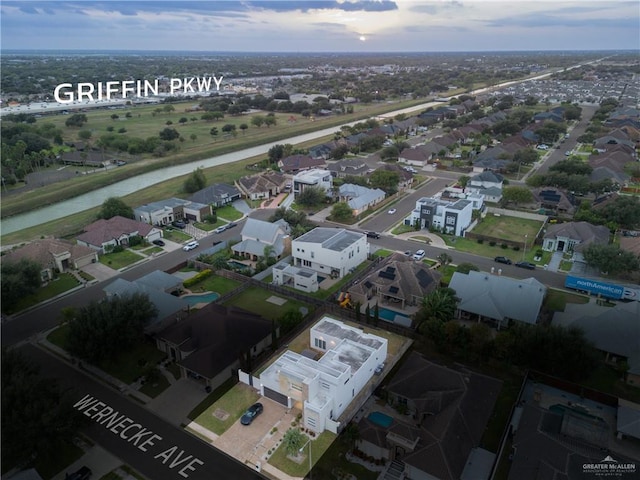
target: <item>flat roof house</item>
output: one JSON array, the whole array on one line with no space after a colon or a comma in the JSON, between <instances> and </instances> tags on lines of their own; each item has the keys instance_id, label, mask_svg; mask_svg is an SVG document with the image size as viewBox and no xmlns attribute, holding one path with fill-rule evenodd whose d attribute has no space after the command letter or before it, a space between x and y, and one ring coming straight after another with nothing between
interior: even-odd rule
<instances>
[{"instance_id":1,"label":"flat roof house","mask_svg":"<svg viewBox=\"0 0 640 480\"><path fill-rule=\"evenodd\" d=\"M137 220L153 225L160 226L171 224L173 221L186 219L194 221L201 221L212 212L210 205L177 198L166 199L139 206L134 209L134 215Z\"/></svg>"},{"instance_id":2,"label":"flat roof house","mask_svg":"<svg viewBox=\"0 0 640 480\"><path fill-rule=\"evenodd\" d=\"M292 254L294 266L309 268L319 273L336 278L340 278L354 270L359 265L367 259L369 252L369 245L364 234L341 229L318 227L292 241Z\"/></svg>"},{"instance_id":3,"label":"flat roof house","mask_svg":"<svg viewBox=\"0 0 640 480\"><path fill-rule=\"evenodd\" d=\"M327 196L331 196L331 191L333 184L333 178L329 170L317 169L310 169L296 174L293 178L293 192L296 196L303 192L305 188L312 186L319 187L325 190Z\"/></svg>"},{"instance_id":4,"label":"flat roof house","mask_svg":"<svg viewBox=\"0 0 640 480\"><path fill-rule=\"evenodd\" d=\"M482 207L484 197L475 195L473 200L461 199L454 201L447 201L440 199L429 197L423 197L416 201L416 207L404 221L404 225L419 225L421 229L440 228L446 233L458 236L464 236L466 230L472 222L472 212L475 205L478 205L478 209Z\"/></svg>"},{"instance_id":5,"label":"flat roof house","mask_svg":"<svg viewBox=\"0 0 640 480\"><path fill-rule=\"evenodd\" d=\"M517 321L529 324L536 324L538 319L547 288L535 278L521 280L483 272L471 271L467 274L457 272L453 274L449 287L456 291L456 295L459 299L457 317L465 319L475 319L495 324L499 329L508 325L510 321Z\"/></svg>"},{"instance_id":6,"label":"flat roof house","mask_svg":"<svg viewBox=\"0 0 640 480\"><path fill-rule=\"evenodd\" d=\"M318 433L328 430L336 433L340 424L339 418L372 377L377 366L386 360L388 343L386 339L372 334L364 333L361 329L352 327L329 316L325 316L310 329L310 347L323 356L316 360L288 350L260 374L260 393L289 408L301 409L303 416L303 426Z\"/></svg>"}]
</instances>

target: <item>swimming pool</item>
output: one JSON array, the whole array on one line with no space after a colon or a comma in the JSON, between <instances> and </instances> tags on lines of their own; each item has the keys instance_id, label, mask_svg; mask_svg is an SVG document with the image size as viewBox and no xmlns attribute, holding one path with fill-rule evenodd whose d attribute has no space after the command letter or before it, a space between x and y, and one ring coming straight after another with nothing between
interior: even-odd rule
<instances>
[{"instance_id":1,"label":"swimming pool","mask_svg":"<svg viewBox=\"0 0 640 480\"><path fill-rule=\"evenodd\" d=\"M219 294L215 292L207 292L207 293L191 295L186 295L181 298L187 302L191 306L202 303L211 303L219 298Z\"/></svg>"},{"instance_id":2,"label":"swimming pool","mask_svg":"<svg viewBox=\"0 0 640 480\"><path fill-rule=\"evenodd\" d=\"M378 411L370 412L367 417L370 421L379 426L383 428L389 428L393 422L393 418L383 413Z\"/></svg>"},{"instance_id":3,"label":"swimming pool","mask_svg":"<svg viewBox=\"0 0 640 480\"><path fill-rule=\"evenodd\" d=\"M390 322L399 323L405 325L409 324L410 326L411 321L409 316L380 306L378 310L379 314L379 318Z\"/></svg>"},{"instance_id":4,"label":"swimming pool","mask_svg":"<svg viewBox=\"0 0 640 480\"><path fill-rule=\"evenodd\" d=\"M250 269L251 267L247 265L237 261L233 260L226 261L228 262L226 263L231 267L239 269Z\"/></svg>"}]
</instances>

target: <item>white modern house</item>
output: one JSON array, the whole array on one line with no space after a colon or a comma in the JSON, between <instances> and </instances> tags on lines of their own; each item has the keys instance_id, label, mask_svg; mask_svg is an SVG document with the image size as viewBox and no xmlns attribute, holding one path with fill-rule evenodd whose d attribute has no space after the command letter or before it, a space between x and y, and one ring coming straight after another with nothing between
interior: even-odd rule
<instances>
[{"instance_id":1,"label":"white modern house","mask_svg":"<svg viewBox=\"0 0 640 480\"><path fill-rule=\"evenodd\" d=\"M303 291L311 293L315 292L319 289L318 274L313 270L302 267L298 267L284 263L278 263L272 267L272 280L274 284L288 286Z\"/></svg>"},{"instance_id":2,"label":"white modern house","mask_svg":"<svg viewBox=\"0 0 640 480\"><path fill-rule=\"evenodd\" d=\"M377 366L386 361L388 343L386 339L364 332L325 315L310 331L310 341L311 351L306 351L304 355L287 350L259 376L259 389L261 394L289 408L301 409L303 415L303 426L318 433L328 430L336 432L339 426L338 419L373 376ZM320 358L308 358L317 352Z\"/></svg>"},{"instance_id":3,"label":"white modern house","mask_svg":"<svg viewBox=\"0 0 640 480\"><path fill-rule=\"evenodd\" d=\"M313 169L309 170L303 171L293 176L293 191L295 196L296 196L303 192L305 188L312 186L323 188L327 193L328 197L331 193L333 182L333 178L331 173L329 170L319 169Z\"/></svg>"},{"instance_id":4,"label":"white modern house","mask_svg":"<svg viewBox=\"0 0 640 480\"><path fill-rule=\"evenodd\" d=\"M464 236L467 229L472 222L472 212L476 204L480 209L483 205L482 198L466 199L461 199L454 201L448 201L431 197L423 197L416 201L416 207L404 221L404 225L415 225L417 221L421 229L437 228L441 229L446 233L458 236Z\"/></svg>"},{"instance_id":5,"label":"white modern house","mask_svg":"<svg viewBox=\"0 0 640 480\"><path fill-rule=\"evenodd\" d=\"M369 251L369 246L364 233L353 232L343 229L318 227L292 241L292 249L293 265L299 267L305 267L324 275L336 278L341 278L352 271L361 263L367 259Z\"/></svg>"}]
</instances>

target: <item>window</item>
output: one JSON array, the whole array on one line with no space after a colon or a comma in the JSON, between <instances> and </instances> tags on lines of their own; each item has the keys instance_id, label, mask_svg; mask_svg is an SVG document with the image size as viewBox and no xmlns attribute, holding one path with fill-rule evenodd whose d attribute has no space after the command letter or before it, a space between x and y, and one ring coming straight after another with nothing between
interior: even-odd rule
<instances>
[{"instance_id":1,"label":"window","mask_svg":"<svg viewBox=\"0 0 640 480\"><path fill-rule=\"evenodd\" d=\"M310 255L312 259L315 258L315 252L312 251L311 253L310 251Z\"/></svg>"},{"instance_id":2,"label":"window","mask_svg":"<svg viewBox=\"0 0 640 480\"><path fill-rule=\"evenodd\" d=\"M325 350L326 350L326 341L318 338L315 338L314 341L314 345L319 348Z\"/></svg>"},{"instance_id":3,"label":"window","mask_svg":"<svg viewBox=\"0 0 640 480\"><path fill-rule=\"evenodd\" d=\"M312 265L312 262L308 260L303 260L302 263L304 266L309 267Z\"/></svg>"}]
</instances>

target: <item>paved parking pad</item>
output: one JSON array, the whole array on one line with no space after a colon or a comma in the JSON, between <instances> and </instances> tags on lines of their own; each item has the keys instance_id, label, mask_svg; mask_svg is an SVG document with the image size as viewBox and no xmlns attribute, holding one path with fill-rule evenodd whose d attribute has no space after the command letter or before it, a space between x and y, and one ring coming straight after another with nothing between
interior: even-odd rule
<instances>
[{"instance_id":1,"label":"paved parking pad","mask_svg":"<svg viewBox=\"0 0 640 480\"><path fill-rule=\"evenodd\" d=\"M254 467L259 464L264 465L269 450L277 445L291 425L299 412L293 409L289 409L267 398L263 397L257 401L262 403L264 407L263 413L254 419L251 425L246 426L237 421L224 433L213 442L216 447L244 463L248 464ZM272 434L271 432L274 427L278 429Z\"/></svg>"}]
</instances>

